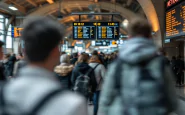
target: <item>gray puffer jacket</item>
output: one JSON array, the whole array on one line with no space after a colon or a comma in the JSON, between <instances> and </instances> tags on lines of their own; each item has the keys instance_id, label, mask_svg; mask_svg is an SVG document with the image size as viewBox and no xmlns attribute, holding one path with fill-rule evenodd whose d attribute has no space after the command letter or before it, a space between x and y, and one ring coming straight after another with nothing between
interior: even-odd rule
<instances>
[{"instance_id":1,"label":"gray puffer jacket","mask_svg":"<svg viewBox=\"0 0 185 115\"><path fill-rule=\"evenodd\" d=\"M115 67L117 67L117 62L115 62L110 66L106 75L106 76L102 90L101 96L100 98L99 115L123 115L125 114L121 112L125 109L127 109L127 106L123 106L129 104L132 102L131 97L128 95L133 95L133 93L138 91L137 85L135 83L136 79L139 74L141 66L138 63L151 59L156 55L157 49L153 42L151 40L143 38L132 38L124 45L120 51L119 55L119 59L123 60L125 62L121 65L123 69L119 70ZM159 67L160 63L156 63L154 62L153 64L149 64L147 67L152 75L159 79L163 79L164 81L164 88L165 88L164 92L166 96L166 100L168 104L167 111L170 112L175 110L177 105L177 100L175 90L173 86L173 79L172 81L173 76L171 75L173 75L168 66L165 66L163 76L165 78L158 77L162 75L159 73L160 69ZM144 108L144 110L133 112L136 114L130 114L133 115L140 115L138 114L145 115L147 111L147 115L160 115L155 113L158 113L156 112L151 113L154 110L159 110L161 109L155 107L155 108L151 110L151 108ZM121 83L121 95L118 94L115 86L116 84L115 79L116 81L115 74L118 72L122 72L120 81ZM136 88L134 89L133 89L129 87L126 86L132 86L132 85Z\"/></svg>"}]
</instances>

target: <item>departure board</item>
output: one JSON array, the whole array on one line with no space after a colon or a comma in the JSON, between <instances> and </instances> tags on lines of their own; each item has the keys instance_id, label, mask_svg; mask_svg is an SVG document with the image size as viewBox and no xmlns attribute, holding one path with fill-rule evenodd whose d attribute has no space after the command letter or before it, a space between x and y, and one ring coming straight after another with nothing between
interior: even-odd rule
<instances>
[{"instance_id":1,"label":"departure board","mask_svg":"<svg viewBox=\"0 0 185 115\"><path fill-rule=\"evenodd\" d=\"M112 40L110 39L116 40L114 39L119 39L119 22L98 22L97 25L97 39L102 39L100 40L105 39L107 39Z\"/></svg>"},{"instance_id":2,"label":"departure board","mask_svg":"<svg viewBox=\"0 0 185 115\"><path fill-rule=\"evenodd\" d=\"M166 38L169 39L167 38L172 38L180 36L185 35L185 2L182 2L182 3L174 7L167 11L166 12Z\"/></svg>"},{"instance_id":3,"label":"departure board","mask_svg":"<svg viewBox=\"0 0 185 115\"><path fill-rule=\"evenodd\" d=\"M78 40L92 40L96 38L96 25L92 22L73 22L73 39Z\"/></svg>"}]
</instances>

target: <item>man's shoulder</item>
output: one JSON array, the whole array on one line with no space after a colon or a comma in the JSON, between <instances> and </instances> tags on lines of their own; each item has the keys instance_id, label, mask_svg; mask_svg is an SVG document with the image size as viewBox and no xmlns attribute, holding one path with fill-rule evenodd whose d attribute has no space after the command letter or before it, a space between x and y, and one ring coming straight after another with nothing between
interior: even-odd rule
<instances>
[{"instance_id":1,"label":"man's shoulder","mask_svg":"<svg viewBox=\"0 0 185 115\"><path fill-rule=\"evenodd\" d=\"M19 78L7 84L6 89L5 95L7 100L16 105L24 109L25 110L29 110L35 106L40 101L46 96L50 93L54 91L56 89L60 88L59 85L55 84L55 82L48 83L42 82L33 84L33 83L26 81L29 79L25 79L23 76L23 78ZM64 91L60 90L62 91L58 94L52 97L50 101L46 102L47 103L43 106L47 107L43 111L44 114L41 115L47 114L48 110L52 113L56 113L55 112L62 114L64 110L65 111L70 112L73 108L77 108L80 106L85 104L84 98L78 95L67 91ZM68 110L62 109L62 106L67 106ZM49 113L48 115L50 115Z\"/></svg>"},{"instance_id":2,"label":"man's shoulder","mask_svg":"<svg viewBox=\"0 0 185 115\"><path fill-rule=\"evenodd\" d=\"M63 92L52 99L52 101L51 101L47 104L46 104L45 108L42 112L42 115L49 114L47 115L52 115L57 113L57 115L62 114L68 115L72 115L79 111L82 111L80 112L84 113L84 108L86 107L86 103L85 98L84 98L81 96L67 91L63 91Z\"/></svg>"}]
</instances>

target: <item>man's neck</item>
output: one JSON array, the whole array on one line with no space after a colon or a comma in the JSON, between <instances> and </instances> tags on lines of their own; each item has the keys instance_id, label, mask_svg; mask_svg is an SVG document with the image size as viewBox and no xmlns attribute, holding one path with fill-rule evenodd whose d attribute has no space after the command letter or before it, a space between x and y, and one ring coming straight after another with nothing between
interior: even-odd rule
<instances>
[{"instance_id":1,"label":"man's neck","mask_svg":"<svg viewBox=\"0 0 185 115\"><path fill-rule=\"evenodd\" d=\"M40 63L31 63L27 65L33 67L38 67L43 68L49 71L53 72L53 67L49 66L48 65L50 64Z\"/></svg>"}]
</instances>

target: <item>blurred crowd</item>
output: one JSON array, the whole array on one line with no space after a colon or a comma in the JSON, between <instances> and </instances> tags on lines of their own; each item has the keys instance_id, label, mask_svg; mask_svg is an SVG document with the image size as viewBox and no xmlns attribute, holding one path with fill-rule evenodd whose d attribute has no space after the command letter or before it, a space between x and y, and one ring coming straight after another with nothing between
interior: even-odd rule
<instances>
[{"instance_id":1,"label":"blurred crowd","mask_svg":"<svg viewBox=\"0 0 185 115\"><path fill-rule=\"evenodd\" d=\"M120 50L110 54L105 54L96 50L89 54L84 52L80 54L74 53L70 56L63 52L61 53L58 46L65 34L64 28L60 26L57 22L49 18L43 17L39 17L37 18L32 18L25 21L22 37L25 43L24 53L16 56L15 54L5 54L2 60L0 68L0 115L89 115L88 107L93 105L93 115L167 115L176 111L178 105L174 85L175 79L176 77L178 86L182 85L183 77L184 63L179 56L176 60L174 56L171 61L167 59L163 50L157 48L152 39L152 26L144 19L133 19L133 21L129 22L128 31L129 38L126 44L124 44ZM2 52L3 42L0 42L0 57L2 57Z\"/></svg>"}]
</instances>

